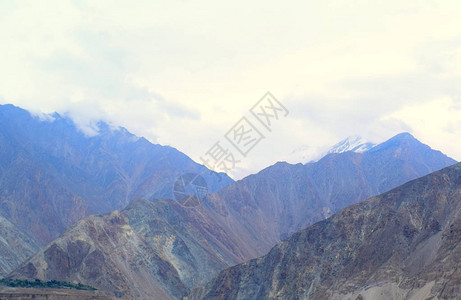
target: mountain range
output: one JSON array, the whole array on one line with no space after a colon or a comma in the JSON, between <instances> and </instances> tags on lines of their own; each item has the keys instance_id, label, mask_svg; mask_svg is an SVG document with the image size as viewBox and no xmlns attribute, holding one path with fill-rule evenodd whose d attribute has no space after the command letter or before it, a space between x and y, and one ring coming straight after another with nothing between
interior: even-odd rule
<instances>
[{"instance_id":1,"label":"mountain range","mask_svg":"<svg viewBox=\"0 0 461 300\"><path fill-rule=\"evenodd\" d=\"M456 161L420 142L408 133L402 133L362 153L348 152L329 154L317 162L305 165L299 164L293 165L283 162L278 163L244 179L225 187L211 196L213 200L211 205L223 215L229 218L234 218L245 227L247 232L258 240L257 244L265 253L277 242L295 232L327 217L345 207L389 190L411 180L456 163Z\"/></svg>"},{"instance_id":2,"label":"mountain range","mask_svg":"<svg viewBox=\"0 0 461 300\"><path fill-rule=\"evenodd\" d=\"M226 186L204 198L202 205L193 208L180 206L176 201L152 198L134 200L125 209L102 215L90 216L77 223L10 274L8 278L26 278L30 279L76 281L109 291L116 295L139 299L151 299L157 297L176 299L186 295L189 290L205 284L225 268L265 254L275 245L295 232L330 216L344 207L389 190L408 181L456 163L457 162L421 143L409 134L403 133L362 153L348 152L330 154L316 163L291 165L282 162Z\"/></svg>"},{"instance_id":3,"label":"mountain range","mask_svg":"<svg viewBox=\"0 0 461 300\"><path fill-rule=\"evenodd\" d=\"M459 284L461 277L460 266L461 248L459 244L461 229L461 164L457 164L406 184L381 195L349 207L326 219L296 233L275 247L265 256L225 270L204 287L194 290L187 299L354 299L358 300L411 299L459 299L461 288Z\"/></svg>"}]
</instances>

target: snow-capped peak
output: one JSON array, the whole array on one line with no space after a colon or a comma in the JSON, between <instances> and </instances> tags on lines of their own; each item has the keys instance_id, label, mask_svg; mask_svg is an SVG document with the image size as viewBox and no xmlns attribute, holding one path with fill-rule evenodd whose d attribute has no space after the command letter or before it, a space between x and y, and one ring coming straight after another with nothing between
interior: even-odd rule
<instances>
[{"instance_id":1,"label":"snow-capped peak","mask_svg":"<svg viewBox=\"0 0 461 300\"><path fill-rule=\"evenodd\" d=\"M377 145L366 140L359 136L355 135L356 136L351 136L338 143L331 148L327 153L327 154L336 153L342 153L350 151L361 153L369 150L375 146Z\"/></svg>"}]
</instances>

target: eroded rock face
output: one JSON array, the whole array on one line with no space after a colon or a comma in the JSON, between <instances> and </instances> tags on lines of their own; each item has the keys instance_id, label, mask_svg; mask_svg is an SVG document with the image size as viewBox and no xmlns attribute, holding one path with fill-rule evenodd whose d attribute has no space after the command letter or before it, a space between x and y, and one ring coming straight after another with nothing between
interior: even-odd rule
<instances>
[{"instance_id":1,"label":"eroded rock face","mask_svg":"<svg viewBox=\"0 0 461 300\"><path fill-rule=\"evenodd\" d=\"M299 232L276 246L265 256L225 270L203 288L196 289L189 295L189 299L368 299L458 299L461 295L461 247L459 243L461 236L461 163L413 181L381 195L344 209L338 213Z\"/></svg>"},{"instance_id":2,"label":"eroded rock face","mask_svg":"<svg viewBox=\"0 0 461 300\"><path fill-rule=\"evenodd\" d=\"M33 239L19 229L6 219L0 216L0 278L6 275L19 266L24 261L37 252L40 249Z\"/></svg>"}]
</instances>

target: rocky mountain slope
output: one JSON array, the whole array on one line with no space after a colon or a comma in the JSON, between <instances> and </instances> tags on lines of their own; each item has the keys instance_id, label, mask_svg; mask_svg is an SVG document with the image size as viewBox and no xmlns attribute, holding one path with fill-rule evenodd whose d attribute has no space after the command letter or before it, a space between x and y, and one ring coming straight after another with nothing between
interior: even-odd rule
<instances>
[{"instance_id":1,"label":"rocky mountain slope","mask_svg":"<svg viewBox=\"0 0 461 300\"><path fill-rule=\"evenodd\" d=\"M327 219L302 230L276 246L265 256L225 270L205 287L193 291L188 299L371 299L459 299L461 295L461 247L459 243L461 236L461 163L405 184L384 194L347 208Z\"/></svg>"},{"instance_id":2,"label":"rocky mountain slope","mask_svg":"<svg viewBox=\"0 0 461 300\"><path fill-rule=\"evenodd\" d=\"M33 116L28 112L12 105L1 105L0 110L0 213L43 244L55 238L67 228L88 214L104 213L117 209L123 209L133 198L172 197L173 183L182 173L202 173L208 183L210 191L215 191L233 181L227 175L212 173L203 166L196 163L179 151L171 147L152 144L144 138L138 138L122 128L113 128L102 122L98 124L99 134L92 136L88 136L78 129L70 119L54 114L43 120Z\"/></svg>"},{"instance_id":3,"label":"rocky mountain slope","mask_svg":"<svg viewBox=\"0 0 461 300\"><path fill-rule=\"evenodd\" d=\"M33 239L13 225L11 222L0 216L0 278L17 268L22 262L29 258L37 252L40 249Z\"/></svg>"}]
</instances>

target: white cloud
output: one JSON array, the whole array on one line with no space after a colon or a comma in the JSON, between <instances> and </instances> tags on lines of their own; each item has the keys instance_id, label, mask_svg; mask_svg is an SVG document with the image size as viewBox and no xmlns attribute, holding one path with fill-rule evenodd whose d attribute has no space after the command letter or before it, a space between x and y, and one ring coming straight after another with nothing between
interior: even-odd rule
<instances>
[{"instance_id":1,"label":"white cloud","mask_svg":"<svg viewBox=\"0 0 461 300\"><path fill-rule=\"evenodd\" d=\"M460 104L461 48L461 3L457 1L343 1L337 0L315 1L242 1L220 2L208 0L186 1L56 1L12 1L0 3L0 66L0 96L4 103L11 103L36 111L67 113L84 127L98 119L114 122L153 141L174 146L197 159L216 141L268 90L285 103L290 112L289 117L278 122L274 131L243 160L239 170L232 173L237 177L253 172L278 160L288 159L295 148L306 147L315 154L348 135L360 134L369 139L380 141L400 131L411 130L419 137L460 159L461 154L452 139L459 129L459 122L443 126L431 123L431 130L422 131L415 125L418 114L407 120L401 112L409 110L427 113L425 103L450 99L453 108ZM441 119L455 117L449 109L437 111Z\"/></svg>"},{"instance_id":2,"label":"white cloud","mask_svg":"<svg viewBox=\"0 0 461 300\"><path fill-rule=\"evenodd\" d=\"M424 103L406 107L383 118L384 121L391 120L397 120L408 125L415 134L422 141L430 145L434 148L441 150L448 155L459 158L460 156L459 138L461 135L461 102L449 97L443 97Z\"/></svg>"}]
</instances>

